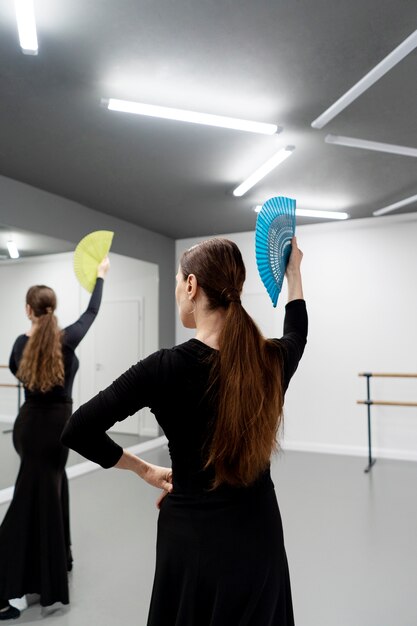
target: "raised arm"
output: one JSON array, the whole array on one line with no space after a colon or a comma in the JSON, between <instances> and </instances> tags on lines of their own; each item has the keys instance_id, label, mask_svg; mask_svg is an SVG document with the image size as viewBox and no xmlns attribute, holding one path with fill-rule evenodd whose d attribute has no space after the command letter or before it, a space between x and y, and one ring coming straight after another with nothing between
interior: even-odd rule
<instances>
[{"instance_id":1,"label":"raised arm","mask_svg":"<svg viewBox=\"0 0 417 626\"><path fill-rule=\"evenodd\" d=\"M107 274L109 267L109 261L107 256L98 267L96 283L87 308L77 321L64 329L66 344L75 349L79 344L86 334L97 316L101 303L104 279Z\"/></svg>"},{"instance_id":2,"label":"raised arm","mask_svg":"<svg viewBox=\"0 0 417 626\"><path fill-rule=\"evenodd\" d=\"M298 247L296 237L292 237L292 249L286 271L286 275L288 286L288 302L298 299L303 299L303 294L301 272L300 268L303 255L302 251Z\"/></svg>"},{"instance_id":3,"label":"raised arm","mask_svg":"<svg viewBox=\"0 0 417 626\"><path fill-rule=\"evenodd\" d=\"M308 320L306 306L303 296L302 281L300 268L303 254L298 247L296 238L292 238L292 249L286 272L286 276L288 285L288 299L284 321L283 336L279 341L280 345L284 348L284 389L287 388L290 380L297 368L304 351L307 340L308 326Z\"/></svg>"}]
</instances>

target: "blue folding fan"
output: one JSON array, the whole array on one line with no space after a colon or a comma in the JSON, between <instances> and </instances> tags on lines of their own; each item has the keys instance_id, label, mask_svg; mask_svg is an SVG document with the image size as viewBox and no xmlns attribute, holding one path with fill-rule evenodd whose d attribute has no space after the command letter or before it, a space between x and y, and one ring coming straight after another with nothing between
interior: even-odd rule
<instances>
[{"instance_id":1,"label":"blue folding fan","mask_svg":"<svg viewBox=\"0 0 417 626\"><path fill-rule=\"evenodd\" d=\"M295 233L296 218L295 214L296 200L280 196L271 198L264 203L257 217L255 236L255 250L258 270L263 283L272 301L273 306L276 307L279 295L281 290L286 269L291 251L291 240Z\"/></svg>"}]
</instances>

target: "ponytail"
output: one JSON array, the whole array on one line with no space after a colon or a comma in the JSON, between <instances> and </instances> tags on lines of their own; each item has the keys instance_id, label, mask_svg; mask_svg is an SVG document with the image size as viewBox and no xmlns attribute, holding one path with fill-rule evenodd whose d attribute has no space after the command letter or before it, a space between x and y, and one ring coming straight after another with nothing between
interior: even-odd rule
<instances>
[{"instance_id":1,"label":"ponytail","mask_svg":"<svg viewBox=\"0 0 417 626\"><path fill-rule=\"evenodd\" d=\"M223 483L239 486L246 486L254 482L259 475L268 467L271 455L277 447L277 431L281 422L283 401L280 360L275 346L263 338L255 323L242 306L237 303L231 303L227 310L225 321L220 338L217 362L213 364L212 375L218 390L218 409L207 460L206 468L213 466L215 471L213 489Z\"/></svg>"},{"instance_id":2,"label":"ponytail","mask_svg":"<svg viewBox=\"0 0 417 626\"><path fill-rule=\"evenodd\" d=\"M213 489L222 484L246 486L254 482L268 466L271 455L277 447L277 432L282 419L283 400L282 377L282 358L277 346L263 337L255 323L240 303L240 295L245 277L245 269L239 249L233 242L223 239L212 239L196 246L183 255L180 264L184 277L193 272L206 295L211 309L222 307L226 309L225 321L219 338L219 351L214 354L211 372L210 390L215 388L217 392L216 417L208 446L205 469L214 468Z\"/></svg>"},{"instance_id":3,"label":"ponytail","mask_svg":"<svg viewBox=\"0 0 417 626\"><path fill-rule=\"evenodd\" d=\"M27 389L44 393L51 390L55 386L62 386L64 382L64 367L62 351L62 333L58 326L58 322L54 312L56 305L56 296L52 289L42 285L30 288L27 294L26 301L31 308L37 320L32 333L24 349L17 373L17 377Z\"/></svg>"}]
</instances>

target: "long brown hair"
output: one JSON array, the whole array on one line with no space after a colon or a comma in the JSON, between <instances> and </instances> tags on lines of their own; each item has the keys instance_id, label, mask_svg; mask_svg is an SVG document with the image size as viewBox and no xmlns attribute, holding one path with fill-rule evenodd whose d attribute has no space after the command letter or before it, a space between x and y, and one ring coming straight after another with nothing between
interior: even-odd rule
<instances>
[{"instance_id":1,"label":"long brown hair","mask_svg":"<svg viewBox=\"0 0 417 626\"><path fill-rule=\"evenodd\" d=\"M185 280L192 273L207 297L209 310L222 307L227 311L219 339L219 351L214 354L211 375L211 387L218 389L217 414L208 446L205 467L214 469L213 489L223 483L238 486L245 486L253 483L268 466L272 452L277 448L277 432L282 419L283 400L281 355L276 345L264 338L253 320L241 305L240 297L246 273L240 250L235 243L226 239L216 238L202 242L187 251L181 256L180 267Z\"/></svg>"},{"instance_id":2,"label":"long brown hair","mask_svg":"<svg viewBox=\"0 0 417 626\"><path fill-rule=\"evenodd\" d=\"M55 292L50 288L44 285L31 286L26 295L26 304L30 306L37 320L32 333L24 349L17 373L18 379L31 391L47 392L55 386L64 384L64 367L62 351L62 334L59 328L57 319L54 314L57 304Z\"/></svg>"}]
</instances>

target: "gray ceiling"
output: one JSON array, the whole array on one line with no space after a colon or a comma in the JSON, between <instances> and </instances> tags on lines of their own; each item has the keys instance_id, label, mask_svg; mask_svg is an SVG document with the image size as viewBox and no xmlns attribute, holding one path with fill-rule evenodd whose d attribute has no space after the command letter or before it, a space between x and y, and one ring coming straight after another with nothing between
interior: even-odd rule
<instances>
[{"instance_id":1,"label":"gray ceiling","mask_svg":"<svg viewBox=\"0 0 417 626\"><path fill-rule=\"evenodd\" d=\"M141 1L135 0L35 0L39 42L39 56L22 55L18 44L12 0L0 4L0 173L174 238L252 230L256 217L252 207L273 195L288 195L297 198L299 208L319 208L348 211L353 218L369 217L373 210L417 193L416 159L324 144L324 136L329 133L417 147L417 52L411 54L320 131L310 128L313 120L417 28L417 0L175 0ZM110 112L99 105L101 98L114 97L282 124L284 133L270 137ZM234 198L231 191L278 148L288 144L297 146L292 156L242 198Z\"/></svg>"}]
</instances>

